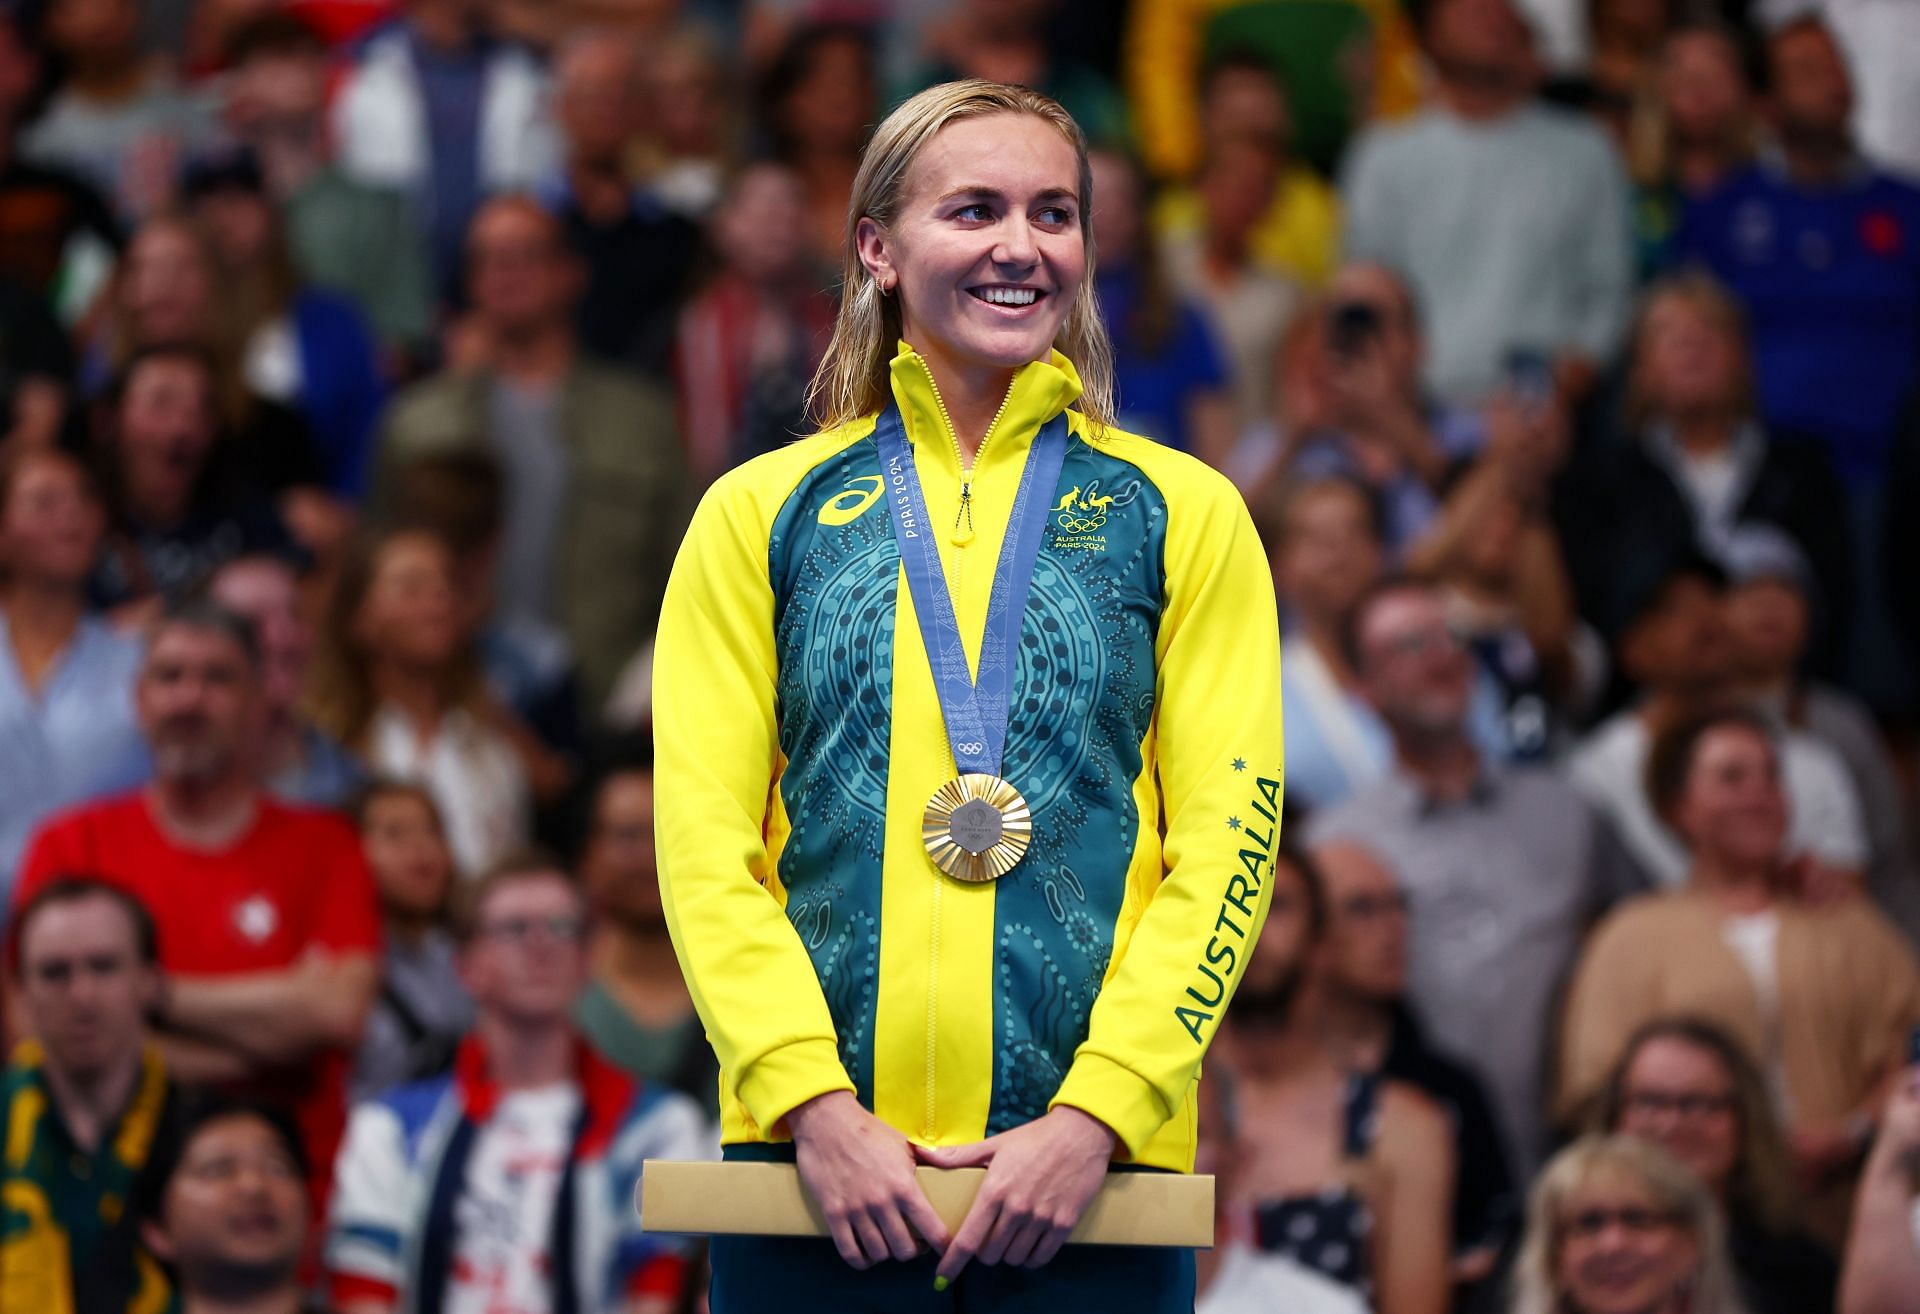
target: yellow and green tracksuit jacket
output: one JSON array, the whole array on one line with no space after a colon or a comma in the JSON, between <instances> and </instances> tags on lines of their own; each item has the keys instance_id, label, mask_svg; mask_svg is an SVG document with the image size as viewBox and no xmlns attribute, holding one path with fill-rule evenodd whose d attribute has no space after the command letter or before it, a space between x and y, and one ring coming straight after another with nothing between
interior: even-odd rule
<instances>
[{"instance_id":1,"label":"yellow and green tracksuit jacket","mask_svg":"<svg viewBox=\"0 0 1920 1314\"><path fill-rule=\"evenodd\" d=\"M720 1060L724 1142L785 1140L784 1114L809 1098L844 1088L890 1125L925 1145L962 1144L1024 1123L1065 1102L1113 1127L1129 1160L1159 1168L1192 1169L1197 1071L1264 918L1283 787L1279 647L1272 578L1245 506L1229 482L1191 457L1123 432L1094 433L1070 412L1070 441L1021 628L1003 772L1033 807L1033 843L1022 863L996 883L969 885L941 875L921 845L926 800L957 773L891 526L870 418L807 438L725 475L702 501L671 574L655 656L656 834L666 914L693 996ZM890 371L970 661L976 665L992 581L1018 478L1037 430L1079 397L1079 376L1063 355L1022 367L971 471L972 532L958 520L963 480L957 445L925 361L905 345Z\"/></svg>"}]
</instances>

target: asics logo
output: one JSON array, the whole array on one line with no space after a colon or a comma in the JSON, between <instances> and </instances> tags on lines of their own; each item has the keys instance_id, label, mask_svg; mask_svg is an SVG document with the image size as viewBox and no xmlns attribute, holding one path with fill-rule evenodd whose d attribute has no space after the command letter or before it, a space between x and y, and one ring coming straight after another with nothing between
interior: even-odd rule
<instances>
[{"instance_id":1,"label":"asics logo","mask_svg":"<svg viewBox=\"0 0 1920 1314\"><path fill-rule=\"evenodd\" d=\"M843 526L849 524L865 512L881 495L884 489L884 480L878 475L856 477L849 480L845 490L829 499L820 509L818 515L819 523L830 526Z\"/></svg>"}]
</instances>

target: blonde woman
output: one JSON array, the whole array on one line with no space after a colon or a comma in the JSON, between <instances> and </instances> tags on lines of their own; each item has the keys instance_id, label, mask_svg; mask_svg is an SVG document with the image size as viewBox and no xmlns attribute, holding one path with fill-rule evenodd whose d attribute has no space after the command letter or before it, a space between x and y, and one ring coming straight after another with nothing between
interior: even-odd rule
<instances>
[{"instance_id":1,"label":"blonde woman","mask_svg":"<svg viewBox=\"0 0 1920 1314\"><path fill-rule=\"evenodd\" d=\"M1526 1236L1517 1264L1512 1314L1746 1314L1735 1293L1725 1254L1723 1225L1717 1206L1701 1180L1655 1144L1629 1135L1586 1136L1561 1152L1544 1169L1531 1195Z\"/></svg>"},{"instance_id":2,"label":"blonde woman","mask_svg":"<svg viewBox=\"0 0 1920 1314\"><path fill-rule=\"evenodd\" d=\"M1083 134L1053 100L1021 88L972 80L935 87L902 104L877 130L861 162L845 232L845 297L812 394L821 432L727 474L707 493L676 563L660 627L655 673L659 859L666 914L696 1004L720 1059L724 1141L729 1158L796 1161L833 1241L716 1238L712 1306L717 1314L766 1309L1190 1310L1194 1291L1189 1251L1061 1248L1112 1165L1182 1173L1194 1160L1194 1080L1264 914L1281 798L1278 634L1271 584L1249 515L1228 482L1193 459L1112 427L1111 353L1092 299L1089 171ZM951 1235L915 1185L915 1162L988 1169L971 1214Z\"/></svg>"}]
</instances>

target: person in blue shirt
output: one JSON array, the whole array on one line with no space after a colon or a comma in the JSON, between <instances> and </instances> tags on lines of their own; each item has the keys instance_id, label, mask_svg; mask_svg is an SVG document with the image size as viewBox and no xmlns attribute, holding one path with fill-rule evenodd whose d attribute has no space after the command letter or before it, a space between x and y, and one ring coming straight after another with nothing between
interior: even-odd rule
<instances>
[{"instance_id":1,"label":"person in blue shirt","mask_svg":"<svg viewBox=\"0 0 1920 1314\"><path fill-rule=\"evenodd\" d=\"M0 809L0 896L10 888L23 847L36 826L57 810L139 784L149 771L147 752L134 718L132 691L143 648L138 638L117 632L87 610L87 583L105 531L105 509L80 462L56 449L17 448L0 461Z\"/></svg>"},{"instance_id":2,"label":"person in blue shirt","mask_svg":"<svg viewBox=\"0 0 1920 1314\"><path fill-rule=\"evenodd\" d=\"M1221 469L1236 439L1234 411L1224 353L1200 310L1174 292L1165 273L1146 212L1145 176L1138 162L1113 150L1095 150L1090 157L1095 194L1102 198L1092 217L1101 260L1096 275L1097 299L1114 345L1116 383L1122 422L1130 431L1157 435L1164 444L1195 454Z\"/></svg>"},{"instance_id":3,"label":"person in blue shirt","mask_svg":"<svg viewBox=\"0 0 1920 1314\"><path fill-rule=\"evenodd\" d=\"M1815 435L1851 492L1848 518L1860 572L1845 683L1885 712L1913 706L1910 661L1890 620L1890 595L1881 568L1889 505L1885 487L1898 416L1920 385L1920 188L1871 168L1856 152L1849 128L1854 96L1843 53L1819 16L1806 13L1774 29L1768 41L1769 106L1776 148L1687 210L1679 243L1682 259L1706 265L1742 301L1751 322L1757 389L1762 413L1772 429Z\"/></svg>"},{"instance_id":4,"label":"person in blue shirt","mask_svg":"<svg viewBox=\"0 0 1920 1314\"><path fill-rule=\"evenodd\" d=\"M1820 18L1808 14L1776 30L1768 40L1769 106L1776 147L1688 208L1681 236L1681 258L1705 265L1741 299L1751 317L1761 406L1773 427L1815 433L1826 443L1841 473L1857 485L1882 477L1897 411L1920 380L1920 189L1873 169L1856 154L1848 126L1854 100L1845 59Z\"/></svg>"}]
</instances>

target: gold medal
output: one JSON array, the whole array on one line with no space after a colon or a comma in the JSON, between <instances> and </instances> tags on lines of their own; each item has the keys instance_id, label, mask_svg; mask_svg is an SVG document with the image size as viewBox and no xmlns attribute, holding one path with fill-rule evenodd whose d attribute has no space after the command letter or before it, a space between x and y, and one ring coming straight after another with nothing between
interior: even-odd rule
<instances>
[{"instance_id":1,"label":"gold medal","mask_svg":"<svg viewBox=\"0 0 1920 1314\"><path fill-rule=\"evenodd\" d=\"M941 786L930 799L923 817L923 842L932 861L946 874L967 882L987 882L1000 878L1020 862L1028 848L1032 833L1031 812L1025 799L1009 782L995 775L971 772Z\"/></svg>"}]
</instances>

